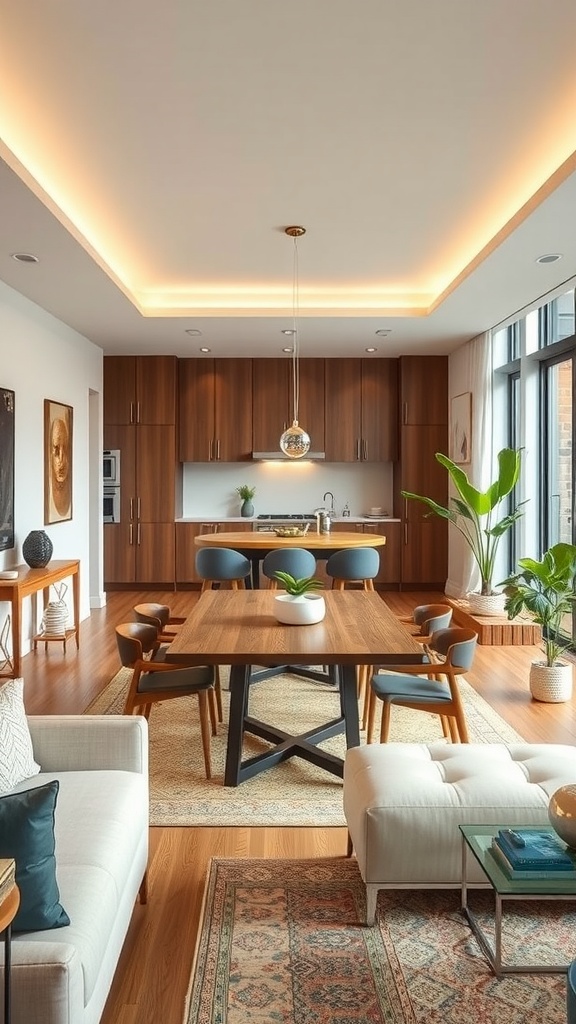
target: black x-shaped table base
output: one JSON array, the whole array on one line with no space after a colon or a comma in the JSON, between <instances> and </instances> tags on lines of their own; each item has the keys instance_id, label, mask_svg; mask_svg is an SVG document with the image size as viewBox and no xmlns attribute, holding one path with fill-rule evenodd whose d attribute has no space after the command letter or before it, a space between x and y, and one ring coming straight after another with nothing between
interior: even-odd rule
<instances>
[{"instance_id":1,"label":"black x-shaped table base","mask_svg":"<svg viewBox=\"0 0 576 1024\"><path fill-rule=\"evenodd\" d=\"M251 665L232 665L230 676L230 715L224 785L237 786L242 782L293 756L298 756L339 777L343 777L344 760L318 748L317 744L328 738L345 732L347 747L358 746L360 742L356 674L355 665L337 666L335 675L339 683L341 716L299 735L292 735L271 724L262 722L248 715L248 705L251 680ZM242 762L242 746L245 731L255 735L275 745L269 750Z\"/></svg>"}]
</instances>

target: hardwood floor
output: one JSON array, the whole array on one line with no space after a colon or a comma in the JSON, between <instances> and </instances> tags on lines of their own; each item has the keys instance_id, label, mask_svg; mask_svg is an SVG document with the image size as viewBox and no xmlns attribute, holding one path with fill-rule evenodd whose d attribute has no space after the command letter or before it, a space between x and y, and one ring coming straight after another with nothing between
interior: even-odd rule
<instances>
[{"instance_id":1,"label":"hardwood floor","mask_svg":"<svg viewBox=\"0 0 576 1024\"><path fill-rule=\"evenodd\" d=\"M211 857L305 857L345 855L347 830L340 828L202 828L152 828L149 879L149 902L144 908L137 904L102 1022L106 1024L182 1024L184 1004L201 908L206 870ZM81 625L80 651L70 644L65 655L56 643L25 656L23 663L26 707L29 714L81 713L118 670L119 664L114 635L114 625L131 619L133 604L156 599L169 604L174 615L185 615L199 595L194 592L167 593L122 591L109 593L107 607L93 612ZM529 663L540 654L538 647L491 647L479 646L472 671L465 678L529 742L575 743L574 700L563 704L541 704L531 699L528 687ZM441 594L389 593L382 595L394 611L408 615L416 604L441 599Z\"/></svg>"}]
</instances>

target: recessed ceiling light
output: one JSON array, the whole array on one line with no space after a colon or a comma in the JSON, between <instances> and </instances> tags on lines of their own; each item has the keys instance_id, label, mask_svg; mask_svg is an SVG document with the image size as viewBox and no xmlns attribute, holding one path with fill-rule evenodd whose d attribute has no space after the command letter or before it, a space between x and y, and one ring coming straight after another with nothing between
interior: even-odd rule
<instances>
[{"instance_id":1,"label":"recessed ceiling light","mask_svg":"<svg viewBox=\"0 0 576 1024\"><path fill-rule=\"evenodd\" d=\"M368 347L364 350L368 353L374 353L378 351L378 350L376 347L372 346L370 347Z\"/></svg>"},{"instance_id":2,"label":"recessed ceiling light","mask_svg":"<svg viewBox=\"0 0 576 1024\"><path fill-rule=\"evenodd\" d=\"M287 336L292 336L297 332L293 329L283 329L282 328L281 333Z\"/></svg>"},{"instance_id":3,"label":"recessed ceiling light","mask_svg":"<svg viewBox=\"0 0 576 1024\"><path fill-rule=\"evenodd\" d=\"M13 259L19 262L28 263L38 263L39 259L36 255L28 253L12 253L11 255Z\"/></svg>"},{"instance_id":4,"label":"recessed ceiling light","mask_svg":"<svg viewBox=\"0 0 576 1024\"><path fill-rule=\"evenodd\" d=\"M201 347L199 350L201 353L206 354L211 352L211 349L208 347Z\"/></svg>"},{"instance_id":5,"label":"recessed ceiling light","mask_svg":"<svg viewBox=\"0 0 576 1024\"><path fill-rule=\"evenodd\" d=\"M562 258L562 254L553 253L551 254L545 254L537 258L536 262L540 264L550 264L556 262Z\"/></svg>"},{"instance_id":6,"label":"recessed ceiling light","mask_svg":"<svg viewBox=\"0 0 576 1024\"><path fill-rule=\"evenodd\" d=\"M281 351L287 354L292 354L293 350L293 348L291 347L283 347Z\"/></svg>"},{"instance_id":7,"label":"recessed ceiling light","mask_svg":"<svg viewBox=\"0 0 576 1024\"><path fill-rule=\"evenodd\" d=\"M391 329L379 329L374 332L378 336L383 336L383 337L387 336L391 333Z\"/></svg>"},{"instance_id":8,"label":"recessed ceiling light","mask_svg":"<svg viewBox=\"0 0 576 1024\"><path fill-rule=\"evenodd\" d=\"M185 332L186 333L191 336L201 336L202 334L201 330L195 329L186 329Z\"/></svg>"}]
</instances>

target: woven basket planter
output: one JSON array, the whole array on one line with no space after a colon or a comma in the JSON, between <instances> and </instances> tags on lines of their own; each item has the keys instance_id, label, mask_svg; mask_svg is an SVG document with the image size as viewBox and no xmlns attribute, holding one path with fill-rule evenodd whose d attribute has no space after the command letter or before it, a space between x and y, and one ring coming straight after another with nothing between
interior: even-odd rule
<instances>
[{"instance_id":1,"label":"woven basket planter","mask_svg":"<svg viewBox=\"0 0 576 1024\"><path fill-rule=\"evenodd\" d=\"M533 698L542 702L557 703L568 701L572 697L573 674L573 666L568 663L562 663L552 666L548 666L542 662L532 662L529 679L530 691Z\"/></svg>"},{"instance_id":2,"label":"woven basket planter","mask_svg":"<svg viewBox=\"0 0 576 1024\"><path fill-rule=\"evenodd\" d=\"M469 592L467 596L471 614L486 616L500 616L504 615L504 607L506 596L503 592L488 596L482 595L476 592Z\"/></svg>"}]
</instances>

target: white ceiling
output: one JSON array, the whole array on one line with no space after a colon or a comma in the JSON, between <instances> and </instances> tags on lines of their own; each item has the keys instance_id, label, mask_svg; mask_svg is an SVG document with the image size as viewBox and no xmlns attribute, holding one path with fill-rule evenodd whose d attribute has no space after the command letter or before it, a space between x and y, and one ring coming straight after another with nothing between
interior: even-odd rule
<instances>
[{"instance_id":1,"label":"white ceiling","mask_svg":"<svg viewBox=\"0 0 576 1024\"><path fill-rule=\"evenodd\" d=\"M576 276L576 60L576 5L573 0L167 0L57 0L2 1L0 15L0 278L109 352L195 355L203 344L216 356L277 356L286 342L280 329L292 327L293 245L283 228L301 223L308 231L298 244L300 355L360 355L373 344L381 355L449 351ZM13 252L33 252L40 262L26 265L10 258ZM562 253L561 261L544 266L534 261L544 253ZM378 328L392 331L387 338L374 336Z\"/></svg>"}]
</instances>

